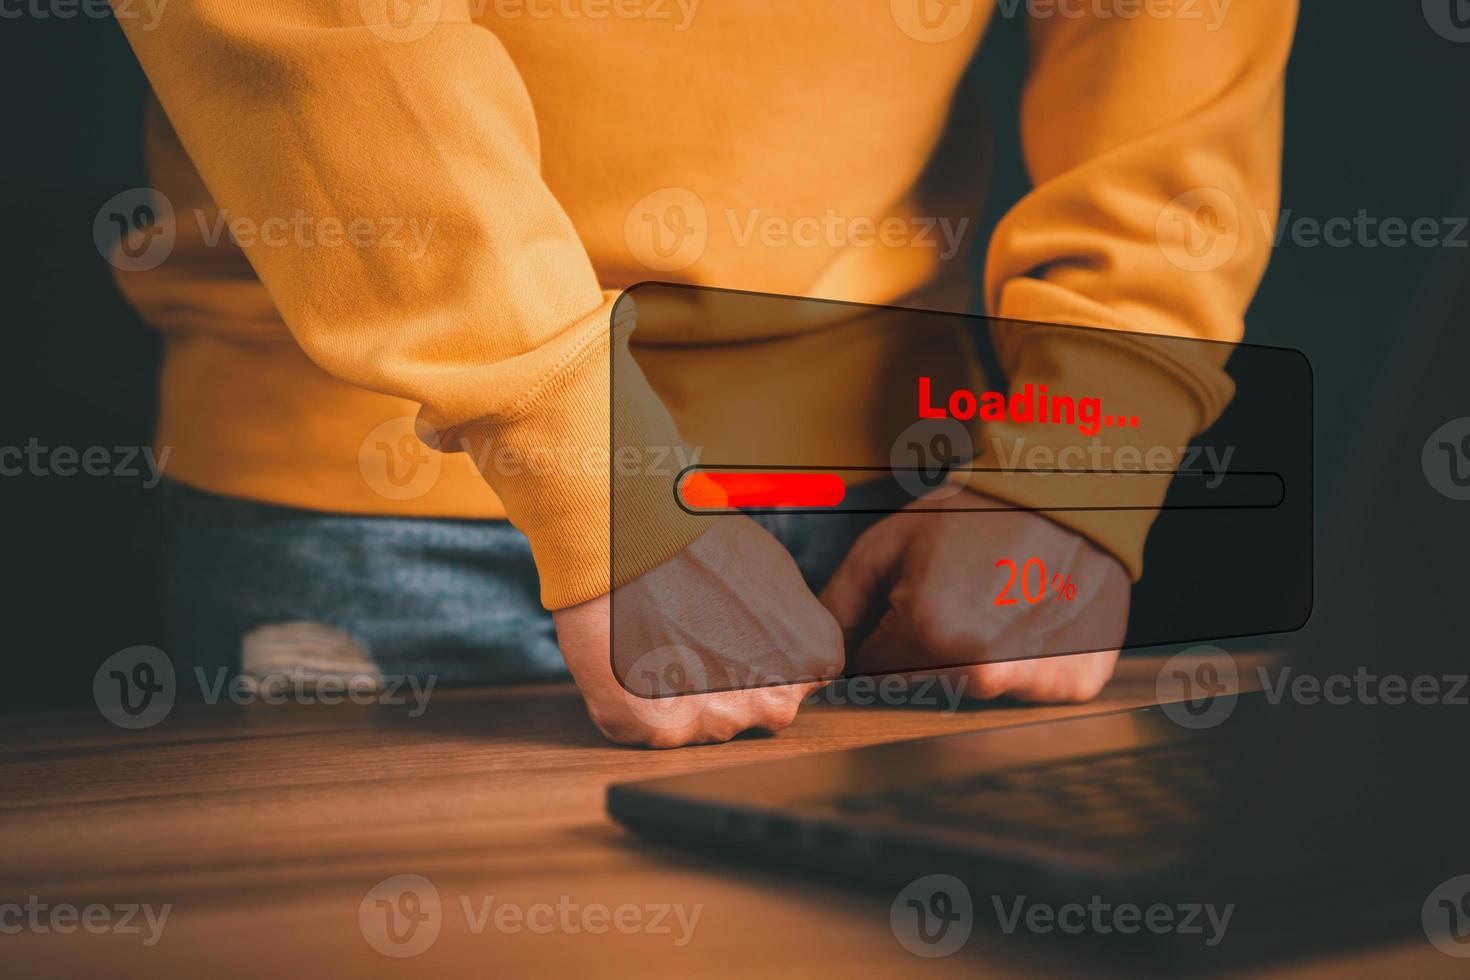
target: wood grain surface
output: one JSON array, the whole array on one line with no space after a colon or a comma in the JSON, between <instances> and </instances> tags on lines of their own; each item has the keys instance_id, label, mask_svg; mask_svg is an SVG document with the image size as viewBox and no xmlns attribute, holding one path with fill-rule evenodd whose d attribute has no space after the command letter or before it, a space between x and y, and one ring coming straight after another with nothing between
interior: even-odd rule
<instances>
[{"instance_id":1,"label":"wood grain surface","mask_svg":"<svg viewBox=\"0 0 1470 980\"><path fill-rule=\"evenodd\" d=\"M631 836L604 814L608 783L792 755L1153 703L1159 659L1134 657L1096 703L1077 707L974 706L951 712L903 706L813 705L785 732L724 745L657 752L617 748L598 737L570 684L434 693L418 718L405 705L176 705L164 722L142 731L122 731L93 710L14 716L1 720L0 901L45 906L42 929L0 916L0 969L8 976L598 976L947 976L1078 975L1106 969L1053 942L978 929L963 951L946 959L920 960L900 946L889 925L890 895L844 887L812 877L683 851ZM404 873L428 878L440 900L437 939L416 957L395 958L375 950L358 915L379 882ZM1464 976L1465 962L1440 955L1422 938L1384 949L1337 953L1259 973L1274 976ZM123 925L118 906L170 907L160 931L136 914L131 932L82 928L63 933L46 926L51 907L101 904L111 925ZM677 906L698 917L687 930L658 908ZM622 916L621 925L582 915L589 909ZM530 919L495 918L506 907Z\"/></svg>"}]
</instances>

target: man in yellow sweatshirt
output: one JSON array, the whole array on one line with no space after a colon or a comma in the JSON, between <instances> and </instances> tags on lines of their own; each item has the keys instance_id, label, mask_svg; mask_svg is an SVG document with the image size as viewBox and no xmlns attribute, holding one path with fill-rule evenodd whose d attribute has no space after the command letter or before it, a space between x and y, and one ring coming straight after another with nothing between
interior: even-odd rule
<instances>
[{"instance_id":1,"label":"man in yellow sweatshirt","mask_svg":"<svg viewBox=\"0 0 1470 980\"><path fill-rule=\"evenodd\" d=\"M1021 131L1033 188L997 227L985 262L984 303L997 317L1236 341L1270 245L1254 214L1276 212L1283 75L1296 13L1291 0L1209 6L1164 2L993 6L985 0L686 0L191 0L149 23L119 18L153 88L145 140L163 259L124 228L118 283L166 340L158 445L172 447L169 623L173 655L199 663L367 662L376 671L432 669L449 681L545 674L559 648L601 729L616 740L662 745L726 739L747 728L788 724L806 688L696 695L673 723L621 689L608 666L607 594L613 587L694 589L710 554L745 548L755 618L801 647L794 660L829 673L885 580L897 605L939 567L963 575L964 556L902 523L878 522L816 599L765 532L737 518L610 577L606 467L483 465L554 449L607 450L609 360L636 357L665 401L672 377L718 386L760 327L695 337L611 336L608 322L620 289L647 279L873 303L964 310L962 222L975 211L982 174L954 101L957 85L993 15L1026 15L1032 44ZM1160 420L1149 441L1178 446L1212 422L1229 396L1219 361L1170 363L1086 351L1063 331L998 334L995 348L1012 385L1106 377L1109 395ZM1148 522L1111 529L1017 512L984 532L1026 549L1065 545L1084 558L1120 636ZM1114 653L975 667L973 691L1035 699L1090 698L1111 673ZM818 339L835 359L876 356L825 324ZM890 640L926 644L942 633L911 617ZM901 556L940 553L923 571ZM964 494L999 494L977 476ZM662 367L658 346L681 347Z\"/></svg>"}]
</instances>

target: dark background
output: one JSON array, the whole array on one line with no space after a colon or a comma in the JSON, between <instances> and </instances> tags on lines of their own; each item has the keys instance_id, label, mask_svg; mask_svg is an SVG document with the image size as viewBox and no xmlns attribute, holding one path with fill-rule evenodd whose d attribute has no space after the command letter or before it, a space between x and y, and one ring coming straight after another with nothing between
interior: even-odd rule
<instances>
[{"instance_id":1,"label":"dark background","mask_svg":"<svg viewBox=\"0 0 1470 980\"><path fill-rule=\"evenodd\" d=\"M63 20L19 16L0 20L0 77L5 95L0 123L0 189L7 233L0 236L6 378L0 398L0 446L135 446L149 443L160 344L117 295L91 237L91 224L99 206L116 192L145 184L139 156L139 114L145 82L115 22L81 17ZM1302 13L1289 75L1283 206L1296 218L1352 217L1361 208L1377 218L1442 218L1467 212L1453 192L1470 156L1470 132L1460 100L1470 88L1470 44L1452 43L1430 29L1417 2L1345 6L1309 0ZM159 493L143 489L140 478L0 477L0 540L5 550L3 599L6 676L0 703L11 707L88 702L95 666L123 646L159 642ZM1386 354L1414 320L1434 316L1433 279L1450 266L1470 267L1464 249L1297 247L1289 238L1277 249L1248 321L1248 341L1301 348L1312 360L1316 381L1317 526L1328 522L1370 411L1392 395L1377 379ZM1015 137L1015 99L1025 62L1024 22L997 18L973 71L997 130L998 157L988 214L990 225L1026 188ZM1162 538L1149 548L1179 546Z\"/></svg>"}]
</instances>

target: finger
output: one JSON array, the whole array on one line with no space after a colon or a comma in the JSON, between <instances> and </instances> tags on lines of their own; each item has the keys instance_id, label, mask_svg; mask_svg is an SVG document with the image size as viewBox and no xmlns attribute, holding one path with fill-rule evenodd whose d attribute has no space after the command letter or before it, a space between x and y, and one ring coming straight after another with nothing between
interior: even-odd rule
<instances>
[{"instance_id":1,"label":"finger","mask_svg":"<svg viewBox=\"0 0 1470 980\"><path fill-rule=\"evenodd\" d=\"M886 519L870 528L857 539L819 596L842 630L846 646L851 649L857 638L871 622L884 589L902 555L905 539L904 535L895 531Z\"/></svg>"},{"instance_id":2,"label":"finger","mask_svg":"<svg viewBox=\"0 0 1470 980\"><path fill-rule=\"evenodd\" d=\"M1096 697L1111 677L1117 656L1116 650L1103 652L1044 658L1036 661L1014 661L1013 665L1026 668L1017 671L1003 693L1016 700L1034 703L1083 703Z\"/></svg>"},{"instance_id":3,"label":"finger","mask_svg":"<svg viewBox=\"0 0 1470 980\"><path fill-rule=\"evenodd\" d=\"M1023 700L1056 703L1082 703L1096 698L1111 677L1120 651L1099 652L1051 658L1046 661L1049 670L1044 678L1039 678L1034 689L1016 693L1017 697Z\"/></svg>"},{"instance_id":4,"label":"finger","mask_svg":"<svg viewBox=\"0 0 1470 980\"><path fill-rule=\"evenodd\" d=\"M944 662L935 663L936 652L926 646L911 616L903 609L891 608L883 615L874 629L863 641L856 654L849 659L853 672L867 674L882 674L920 670L936 666L945 666Z\"/></svg>"},{"instance_id":5,"label":"finger","mask_svg":"<svg viewBox=\"0 0 1470 980\"><path fill-rule=\"evenodd\" d=\"M1022 661L1006 661L1004 662L983 664L941 672L955 679L955 685L961 697L968 700L988 701L1003 696L1013 696L1017 687L1025 685L1034 669L1032 665Z\"/></svg>"},{"instance_id":6,"label":"finger","mask_svg":"<svg viewBox=\"0 0 1470 980\"><path fill-rule=\"evenodd\" d=\"M759 706L759 713L754 727L773 732L781 730L793 723L803 703L805 685L782 688L783 698L764 698Z\"/></svg>"},{"instance_id":7,"label":"finger","mask_svg":"<svg viewBox=\"0 0 1470 980\"><path fill-rule=\"evenodd\" d=\"M968 699L989 700L1008 693L1035 673L1037 661L1005 657L982 632L968 627L957 612L945 614L940 611L951 607L943 603L901 603L885 616L860 649L854 662L861 673L885 673L902 672L913 678L930 674L958 679L960 695Z\"/></svg>"}]
</instances>

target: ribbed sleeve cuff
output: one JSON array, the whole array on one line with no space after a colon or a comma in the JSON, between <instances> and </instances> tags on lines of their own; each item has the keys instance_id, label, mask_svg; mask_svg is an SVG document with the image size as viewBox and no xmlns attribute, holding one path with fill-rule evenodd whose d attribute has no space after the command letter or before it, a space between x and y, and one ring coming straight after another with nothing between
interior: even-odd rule
<instances>
[{"instance_id":1,"label":"ribbed sleeve cuff","mask_svg":"<svg viewBox=\"0 0 1470 980\"><path fill-rule=\"evenodd\" d=\"M1010 392L1045 385L1049 394L1100 399L1103 414L1138 420L1138 424L1105 426L1092 436L1071 425L1003 422L986 423L980 430L975 466L988 471L956 475L968 488L1035 511L1087 537L1116 557L1136 580L1142 576L1144 544L1187 444L1212 422L1233 396L1234 384L1222 368L1231 345L1173 337L1142 335L1114 329L1080 329L1033 322L997 324L997 347L1007 368ZM1047 309L1047 316L1067 323L1067 310ZM1006 315L1020 315L1014 305Z\"/></svg>"},{"instance_id":2,"label":"ribbed sleeve cuff","mask_svg":"<svg viewBox=\"0 0 1470 980\"><path fill-rule=\"evenodd\" d=\"M541 602L549 609L568 607L606 593L680 552L706 529L709 521L686 514L674 501L676 469L667 461L687 457L674 422L634 362L627 344L637 314L631 303L610 299L576 330L586 332L558 370L539 384L531 398L505 417L474 420L440 432L424 420L420 433L432 446L470 452L482 474L503 501L509 520L528 536L540 579ZM620 447L634 447L635 454L615 452Z\"/></svg>"}]
</instances>

